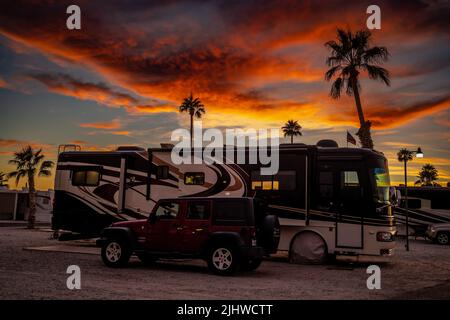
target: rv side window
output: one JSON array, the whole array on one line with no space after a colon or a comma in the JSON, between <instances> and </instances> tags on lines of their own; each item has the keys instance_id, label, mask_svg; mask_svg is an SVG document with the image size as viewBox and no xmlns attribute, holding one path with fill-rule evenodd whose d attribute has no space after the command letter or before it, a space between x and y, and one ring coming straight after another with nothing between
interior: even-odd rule
<instances>
[{"instance_id":1,"label":"rv side window","mask_svg":"<svg viewBox=\"0 0 450 320\"><path fill-rule=\"evenodd\" d=\"M169 170L168 166L157 166L156 169L156 178L159 179L168 179L169 175Z\"/></svg>"},{"instance_id":2,"label":"rv side window","mask_svg":"<svg viewBox=\"0 0 450 320\"><path fill-rule=\"evenodd\" d=\"M99 184L100 176L100 172L97 170L74 170L72 173L72 185L77 186L98 186Z\"/></svg>"},{"instance_id":3,"label":"rv side window","mask_svg":"<svg viewBox=\"0 0 450 320\"><path fill-rule=\"evenodd\" d=\"M358 175L357 171L341 171L341 189L345 187L359 187L360 184L359 183ZM343 182L343 186L342 184Z\"/></svg>"},{"instance_id":4,"label":"rv side window","mask_svg":"<svg viewBox=\"0 0 450 320\"><path fill-rule=\"evenodd\" d=\"M203 185L205 181L205 176L203 172L189 172L184 174L184 184L187 185Z\"/></svg>"},{"instance_id":5,"label":"rv side window","mask_svg":"<svg viewBox=\"0 0 450 320\"><path fill-rule=\"evenodd\" d=\"M296 171L292 170L280 171L275 175L261 175L259 170L257 171L252 171L251 174L252 186L252 190L296 190Z\"/></svg>"}]
</instances>

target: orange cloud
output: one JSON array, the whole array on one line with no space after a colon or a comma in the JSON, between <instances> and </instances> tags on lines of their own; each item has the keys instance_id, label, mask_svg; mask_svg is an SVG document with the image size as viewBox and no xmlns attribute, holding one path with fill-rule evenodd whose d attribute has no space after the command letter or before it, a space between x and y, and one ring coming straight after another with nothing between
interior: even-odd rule
<instances>
[{"instance_id":1,"label":"orange cloud","mask_svg":"<svg viewBox=\"0 0 450 320\"><path fill-rule=\"evenodd\" d=\"M122 126L119 119L114 119L110 122L101 122L87 123L83 123L79 124L80 127L85 128L105 129L108 130L118 129Z\"/></svg>"},{"instance_id":2,"label":"orange cloud","mask_svg":"<svg viewBox=\"0 0 450 320\"><path fill-rule=\"evenodd\" d=\"M126 136L130 135L130 131L111 131L110 133L117 135L124 135Z\"/></svg>"}]
</instances>

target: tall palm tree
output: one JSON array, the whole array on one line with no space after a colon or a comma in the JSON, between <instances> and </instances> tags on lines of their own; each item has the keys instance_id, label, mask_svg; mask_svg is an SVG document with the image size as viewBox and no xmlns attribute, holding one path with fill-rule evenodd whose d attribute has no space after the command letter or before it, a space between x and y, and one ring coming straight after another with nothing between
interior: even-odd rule
<instances>
[{"instance_id":1,"label":"tall palm tree","mask_svg":"<svg viewBox=\"0 0 450 320\"><path fill-rule=\"evenodd\" d=\"M420 184L423 186L432 186L434 183L434 181L438 180L438 171L433 165L429 164L425 164L420 171L418 176L419 180L416 181L415 184Z\"/></svg>"},{"instance_id":2,"label":"tall palm tree","mask_svg":"<svg viewBox=\"0 0 450 320\"><path fill-rule=\"evenodd\" d=\"M407 149L403 148L399 150L397 154L397 158L399 162L403 162L404 164L404 171L405 183L405 187L408 187L406 186L407 172L407 162L411 161L413 158L413 152Z\"/></svg>"},{"instance_id":3,"label":"tall palm tree","mask_svg":"<svg viewBox=\"0 0 450 320\"><path fill-rule=\"evenodd\" d=\"M190 125L191 145L191 149L193 146L193 120L194 116L199 119L206 112L204 106L200 100L199 98L193 98L193 96L191 92L190 96L185 98L182 103L179 107L179 111L181 112L185 112L189 113L190 117Z\"/></svg>"},{"instance_id":4,"label":"tall palm tree","mask_svg":"<svg viewBox=\"0 0 450 320\"><path fill-rule=\"evenodd\" d=\"M28 182L29 198L30 207L28 221L28 228L34 229L36 208L35 175L42 176L51 176L51 169L54 165L53 161L45 160L41 149L34 151L31 146L27 146L20 151L14 153L14 159L9 161L9 164L16 165L16 171L10 172L8 176L11 178L15 178L16 186L17 186L21 178L26 178Z\"/></svg>"},{"instance_id":5,"label":"tall palm tree","mask_svg":"<svg viewBox=\"0 0 450 320\"><path fill-rule=\"evenodd\" d=\"M8 179L7 174L1 171L0 172L0 187L8 187L8 183L7 185Z\"/></svg>"},{"instance_id":6,"label":"tall palm tree","mask_svg":"<svg viewBox=\"0 0 450 320\"><path fill-rule=\"evenodd\" d=\"M358 31L354 34L350 31L345 31L339 28L337 31L337 40L328 41L325 45L331 52L331 55L327 58L326 63L330 68L325 74L325 78L328 82L333 78L335 78L331 88L330 94L332 98L337 99L339 98L344 87L347 95L354 96L356 106L360 124L360 128L356 134L357 134L363 147L373 149L373 143L370 132L371 121L365 121L359 93L360 89L359 75L362 71L366 71L371 79L379 80L390 86L390 75L388 70L378 66L383 62L388 60L389 53L386 47L370 47L371 33L368 31Z\"/></svg>"},{"instance_id":7,"label":"tall palm tree","mask_svg":"<svg viewBox=\"0 0 450 320\"><path fill-rule=\"evenodd\" d=\"M284 137L289 136L290 136L291 140L291 144L293 144L293 137L296 136L300 136L302 135L301 130L302 129L301 125L299 125L298 121L290 120L288 120L282 128L283 134L284 132Z\"/></svg>"}]
</instances>

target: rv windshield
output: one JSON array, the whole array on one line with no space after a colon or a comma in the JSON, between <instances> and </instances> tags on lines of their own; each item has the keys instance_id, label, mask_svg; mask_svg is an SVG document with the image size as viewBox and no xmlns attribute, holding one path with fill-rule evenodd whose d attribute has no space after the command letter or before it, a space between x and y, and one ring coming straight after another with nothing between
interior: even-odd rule
<instances>
[{"instance_id":1,"label":"rv windshield","mask_svg":"<svg viewBox=\"0 0 450 320\"><path fill-rule=\"evenodd\" d=\"M373 179L374 189L374 197L377 202L382 203L389 204L390 202L389 194L390 180L389 173L387 165L387 161L384 159L378 159L374 163L375 165L371 167L370 172Z\"/></svg>"}]
</instances>

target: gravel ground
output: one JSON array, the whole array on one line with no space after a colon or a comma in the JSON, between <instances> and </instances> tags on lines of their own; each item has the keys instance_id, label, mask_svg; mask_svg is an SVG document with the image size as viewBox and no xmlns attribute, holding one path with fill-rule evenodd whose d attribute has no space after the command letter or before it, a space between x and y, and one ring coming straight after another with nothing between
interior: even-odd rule
<instances>
[{"instance_id":1,"label":"gravel ground","mask_svg":"<svg viewBox=\"0 0 450 320\"><path fill-rule=\"evenodd\" d=\"M103 265L98 254L88 254L25 250L24 247L32 247L61 245L60 241L50 240L51 233L46 229L27 230L22 227L1 227L0 232L0 299L450 299L450 246L439 246L424 240L411 240L411 252L405 252L403 242L399 242L395 258L392 263L381 265L381 290L368 290L366 286L366 266L362 265L337 264L316 266L294 265L281 261L265 261L257 271L248 273L241 273L234 277L222 277L210 274L202 261L196 260L172 261L163 261L151 266L143 266L136 258L132 258L129 267L124 269L110 269ZM66 288L67 266L76 264L81 268L81 290L70 290ZM63 245L74 245L73 241ZM87 250L96 252L94 247Z\"/></svg>"}]
</instances>

